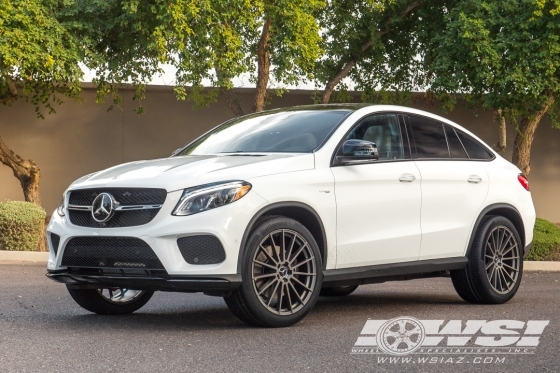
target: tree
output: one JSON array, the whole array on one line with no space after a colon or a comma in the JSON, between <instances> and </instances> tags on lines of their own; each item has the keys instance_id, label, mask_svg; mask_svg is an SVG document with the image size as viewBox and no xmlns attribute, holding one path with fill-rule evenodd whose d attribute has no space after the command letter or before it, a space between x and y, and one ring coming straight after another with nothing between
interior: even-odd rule
<instances>
[{"instance_id":1,"label":"tree","mask_svg":"<svg viewBox=\"0 0 560 373\"><path fill-rule=\"evenodd\" d=\"M325 3L321 0L278 0L274 1L262 0L258 1L238 0L206 0L198 16L190 23L194 33L187 35L175 35L181 41L176 44L174 64L177 68L177 91L180 98L186 97L186 87L191 86L191 98L197 103L203 105L216 99L218 90L224 92L229 106L236 116L243 115L246 111L233 91L232 78L247 73L256 87L253 103L252 111L261 111L265 109L271 77L279 86L297 83L303 79L311 79L315 61L321 55L319 29L314 15ZM205 82L216 88L203 94Z\"/></svg>"},{"instance_id":2,"label":"tree","mask_svg":"<svg viewBox=\"0 0 560 373\"><path fill-rule=\"evenodd\" d=\"M42 117L45 110L49 113L54 112L56 105L60 104L63 97L78 99L80 90L80 79L83 74L79 66L81 55L79 42L54 16L57 2L45 0L5 0L0 3L0 102L9 106L19 99L23 99L34 105L38 116ZM0 162L11 168L15 176L21 183L25 200L40 205L39 185L40 171L33 159L26 160L15 154L0 138Z\"/></svg>"},{"instance_id":3,"label":"tree","mask_svg":"<svg viewBox=\"0 0 560 373\"><path fill-rule=\"evenodd\" d=\"M57 2L45 0L3 0L0 4L0 101L5 105L12 105L16 100L23 99L34 105L38 116L43 118L43 110L52 113L63 97L79 99L81 71L79 64L81 55L78 41L54 16ZM41 203L39 191L40 169L32 159L24 159L13 152L0 136L0 162L11 168L15 176L21 184L25 200L40 205ZM46 252L43 232L38 249Z\"/></svg>"},{"instance_id":4,"label":"tree","mask_svg":"<svg viewBox=\"0 0 560 373\"><path fill-rule=\"evenodd\" d=\"M328 103L333 93L337 88L346 89L342 79L349 78L357 84L357 88L372 92L379 89L384 90L412 89L416 84L417 62L414 57L419 53L417 29L420 24L428 22L429 12L440 6L438 1L389 0L385 1L359 0L331 0L320 18L325 55L317 62L316 80L325 87L320 98L320 103Z\"/></svg>"},{"instance_id":5,"label":"tree","mask_svg":"<svg viewBox=\"0 0 560 373\"><path fill-rule=\"evenodd\" d=\"M432 73L431 90L443 100L444 106L453 107L457 100L457 94L463 95L470 104L482 104L483 109L493 110L498 118L501 128L501 145L505 148L505 118L509 117L516 127L512 161L526 174L530 174L530 152L536 129L544 115L549 115L555 127L560 125L556 113L560 90L560 0L505 0L498 2L488 2L480 0L462 0L448 12L444 29L432 38L432 44L426 48L425 68Z\"/></svg>"}]
</instances>

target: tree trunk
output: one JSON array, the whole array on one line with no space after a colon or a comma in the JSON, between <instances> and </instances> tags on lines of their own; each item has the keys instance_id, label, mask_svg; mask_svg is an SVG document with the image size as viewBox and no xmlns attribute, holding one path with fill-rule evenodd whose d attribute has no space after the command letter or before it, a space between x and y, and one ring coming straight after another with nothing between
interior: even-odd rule
<instances>
[{"instance_id":1,"label":"tree trunk","mask_svg":"<svg viewBox=\"0 0 560 373\"><path fill-rule=\"evenodd\" d=\"M494 145L494 149L498 152L500 153L505 151L507 144L506 139L507 141L506 122L505 118L503 115L502 109L499 109L495 111L495 117L498 122L499 128L499 138L498 143Z\"/></svg>"},{"instance_id":2,"label":"tree trunk","mask_svg":"<svg viewBox=\"0 0 560 373\"><path fill-rule=\"evenodd\" d=\"M519 123L515 138L512 161L525 175L529 175L530 171L530 155L532 143L534 138L535 132L542 118L554 101L554 100L551 96L548 102L543 105L542 109L530 118L522 117Z\"/></svg>"},{"instance_id":3,"label":"tree trunk","mask_svg":"<svg viewBox=\"0 0 560 373\"><path fill-rule=\"evenodd\" d=\"M265 110L266 92L269 80L270 68L270 57L269 44L271 19L267 18L264 23L257 50L258 66L256 90L253 107L253 112L259 112Z\"/></svg>"},{"instance_id":4,"label":"tree trunk","mask_svg":"<svg viewBox=\"0 0 560 373\"><path fill-rule=\"evenodd\" d=\"M25 201L33 203L40 206L41 204L39 192L40 170L39 168L33 160L24 160L9 149L0 136L0 162L11 168L15 177L19 180L24 194ZM45 233L43 229L39 243L39 251L47 251L45 239Z\"/></svg>"},{"instance_id":5,"label":"tree trunk","mask_svg":"<svg viewBox=\"0 0 560 373\"><path fill-rule=\"evenodd\" d=\"M361 58L366 50L373 44L373 38L368 38L363 43L359 51L353 55L349 56L346 61L341 61L340 68L331 78L326 84L321 99L321 103L325 104L329 103L331 97L336 87L340 82L343 79L349 74L352 69ZM419 0L409 5L400 15L403 18L407 16L410 12L420 5ZM389 32L392 21L390 18L385 24L384 29L378 32L377 37L381 37Z\"/></svg>"}]
</instances>

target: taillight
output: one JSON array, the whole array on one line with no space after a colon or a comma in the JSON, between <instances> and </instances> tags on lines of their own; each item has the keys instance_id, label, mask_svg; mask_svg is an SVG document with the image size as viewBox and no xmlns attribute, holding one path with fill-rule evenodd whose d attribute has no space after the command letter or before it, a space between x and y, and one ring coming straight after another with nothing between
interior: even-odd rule
<instances>
[{"instance_id":1,"label":"taillight","mask_svg":"<svg viewBox=\"0 0 560 373\"><path fill-rule=\"evenodd\" d=\"M519 174L518 176L518 180L523 187L528 191L530 190L529 186L529 182L526 176L522 174Z\"/></svg>"}]
</instances>

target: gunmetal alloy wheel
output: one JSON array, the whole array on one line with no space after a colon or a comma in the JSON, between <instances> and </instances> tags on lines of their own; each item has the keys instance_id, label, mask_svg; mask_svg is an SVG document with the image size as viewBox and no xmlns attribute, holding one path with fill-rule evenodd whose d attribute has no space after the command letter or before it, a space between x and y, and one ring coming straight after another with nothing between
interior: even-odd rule
<instances>
[{"instance_id":1,"label":"gunmetal alloy wheel","mask_svg":"<svg viewBox=\"0 0 560 373\"><path fill-rule=\"evenodd\" d=\"M497 304L508 302L516 293L521 283L523 268L522 248L523 243L515 226L507 218L500 216L491 216L484 219L474 234L468 257L469 261L464 269L451 271L451 277L457 293L465 300L472 303Z\"/></svg>"},{"instance_id":2,"label":"gunmetal alloy wheel","mask_svg":"<svg viewBox=\"0 0 560 373\"><path fill-rule=\"evenodd\" d=\"M123 288L87 289L78 289L67 286L68 291L73 299L77 303L83 308L94 313L106 315L120 315L132 313L144 306L150 299L154 292L145 290L135 290Z\"/></svg>"},{"instance_id":3,"label":"gunmetal alloy wheel","mask_svg":"<svg viewBox=\"0 0 560 373\"><path fill-rule=\"evenodd\" d=\"M252 280L255 291L261 304L271 312L280 315L292 314L300 310L309 300L315 287L317 276L317 266L315 257L308 241L294 230L286 229L280 229L272 232L262 239L252 258Z\"/></svg>"},{"instance_id":4,"label":"gunmetal alloy wheel","mask_svg":"<svg viewBox=\"0 0 560 373\"><path fill-rule=\"evenodd\" d=\"M142 296L146 292L141 290L134 290L122 288L107 288L105 289L97 289L98 293L110 302L118 304L123 304L133 302L137 298Z\"/></svg>"},{"instance_id":5,"label":"gunmetal alloy wheel","mask_svg":"<svg viewBox=\"0 0 560 373\"><path fill-rule=\"evenodd\" d=\"M318 246L312 234L298 221L283 216L276 216L262 219L249 235L243 256L242 281L241 286L224 299L231 312L242 321L251 325L269 327L284 327L292 325L303 319L310 311L318 298L322 282L322 260Z\"/></svg>"},{"instance_id":6,"label":"gunmetal alloy wheel","mask_svg":"<svg viewBox=\"0 0 560 373\"><path fill-rule=\"evenodd\" d=\"M495 291L501 294L507 294L518 282L520 271L520 262L521 260L519 246L516 241L513 233L508 227L500 225L493 228L488 237L486 242L485 259L485 267L489 283Z\"/></svg>"}]
</instances>

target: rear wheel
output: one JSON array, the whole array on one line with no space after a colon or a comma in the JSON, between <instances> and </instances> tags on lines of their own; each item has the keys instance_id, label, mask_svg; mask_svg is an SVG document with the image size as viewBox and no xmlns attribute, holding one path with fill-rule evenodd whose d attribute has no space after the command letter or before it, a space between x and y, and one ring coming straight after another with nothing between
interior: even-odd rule
<instances>
[{"instance_id":1,"label":"rear wheel","mask_svg":"<svg viewBox=\"0 0 560 373\"><path fill-rule=\"evenodd\" d=\"M283 217L275 217L262 222L251 234L247 242L242 273L242 285L229 296L224 298L227 305L234 315L247 324L268 327L283 327L295 324L307 315L318 298L322 283L321 256L317 245L311 233L301 224L295 220Z\"/></svg>"},{"instance_id":2,"label":"rear wheel","mask_svg":"<svg viewBox=\"0 0 560 373\"><path fill-rule=\"evenodd\" d=\"M349 285L349 286L327 287L322 288L320 294L322 296L346 296L352 293L357 289L359 285Z\"/></svg>"},{"instance_id":3,"label":"rear wheel","mask_svg":"<svg viewBox=\"0 0 560 373\"><path fill-rule=\"evenodd\" d=\"M136 290L121 288L87 289L76 289L68 288L68 291L73 299L77 303L83 308L94 313L106 315L120 315L133 313L145 305L150 299L154 292L152 291Z\"/></svg>"},{"instance_id":4,"label":"rear wheel","mask_svg":"<svg viewBox=\"0 0 560 373\"><path fill-rule=\"evenodd\" d=\"M469 257L469 263L464 269L451 271L452 282L459 295L465 300L472 303L497 304L508 302L516 293L520 284L523 270L522 243L519 235L514 225L506 218L499 216L487 218L481 225L475 234Z\"/></svg>"}]
</instances>

